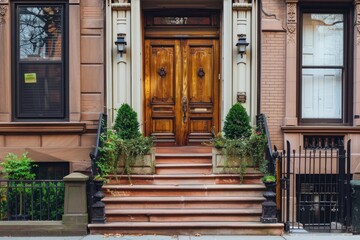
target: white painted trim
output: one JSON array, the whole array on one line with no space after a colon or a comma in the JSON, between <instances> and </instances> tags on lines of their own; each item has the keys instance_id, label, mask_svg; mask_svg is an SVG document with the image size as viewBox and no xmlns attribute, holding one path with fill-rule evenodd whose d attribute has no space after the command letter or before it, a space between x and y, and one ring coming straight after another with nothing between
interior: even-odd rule
<instances>
[{"instance_id":1,"label":"white painted trim","mask_svg":"<svg viewBox=\"0 0 360 240\"><path fill-rule=\"evenodd\" d=\"M112 39L112 10L110 5L106 3L106 37L105 35L106 42L105 47L106 69L106 112L108 115L108 121L109 125L112 121L113 119L113 113L112 109L113 109L112 80L113 79L112 72L113 65L112 62L112 43L111 45Z\"/></svg>"},{"instance_id":2,"label":"white painted trim","mask_svg":"<svg viewBox=\"0 0 360 240\"><path fill-rule=\"evenodd\" d=\"M142 45L142 32L140 0L132 0L131 3L131 46L132 44L131 51L132 56L131 61L131 73L132 77L131 78L131 100L130 104L137 113L140 124L144 123L143 122L143 82L142 80L143 72ZM139 128L142 129L142 127Z\"/></svg>"},{"instance_id":3,"label":"white painted trim","mask_svg":"<svg viewBox=\"0 0 360 240\"><path fill-rule=\"evenodd\" d=\"M222 103L221 120L221 128L222 128L226 115L233 103L232 101L233 95L233 91L232 80L233 78L232 73L232 55L234 47L233 45L232 36L232 0L223 0L223 20L222 24L223 28L222 39L222 94L222 99L223 105Z\"/></svg>"},{"instance_id":4,"label":"white painted trim","mask_svg":"<svg viewBox=\"0 0 360 240\"><path fill-rule=\"evenodd\" d=\"M259 5L258 5L256 0L254 0L252 4L253 4L251 16L252 22L250 30L251 40L252 40L251 49L252 53L251 62L251 88L250 111L251 121L254 126L256 123L256 115L260 113L257 112L258 99L257 97L259 93L258 92L258 50L259 52L258 45L259 38L258 33L258 9Z\"/></svg>"}]
</instances>

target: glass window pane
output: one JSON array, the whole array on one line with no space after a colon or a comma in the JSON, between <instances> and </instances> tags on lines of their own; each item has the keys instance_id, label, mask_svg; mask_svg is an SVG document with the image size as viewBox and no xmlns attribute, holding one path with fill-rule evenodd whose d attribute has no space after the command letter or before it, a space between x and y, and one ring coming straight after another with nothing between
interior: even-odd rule
<instances>
[{"instance_id":1,"label":"glass window pane","mask_svg":"<svg viewBox=\"0 0 360 240\"><path fill-rule=\"evenodd\" d=\"M343 55L344 51L343 47L344 29L344 14L323 14L305 13L303 16L303 31L302 46L303 44L302 52L303 66L343 66Z\"/></svg>"},{"instance_id":2,"label":"glass window pane","mask_svg":"<svg viewBox=\"0 0 360 240\"><path fill-rule=\"evenodd\" d=\"M61 64L31 64L27 63L25 64L20 64L19 79L19 107L20 117L64 117L64 102L63 80L61 68Z\"/></svg>"},{"instance_id":3,"label":"glass window pane","mask_svg":"<svg viewBox=\"0 0 360 240\"><path fill-rule=\"evenodd\" d=\"M62 26L63 6L18 6L18 26L19 48L19 58L22 60L36 61L37 60L55 60L60 61L62 58Z\"/></svg>"},{"instance_id":4,"label":"glass window pane","mask_svg":"<svg viewBox=\"0 0 360 240\"><path fill-rule=\"evenodd\" d=\"M321 119L341 119L342 115L342 69L302 69L302 118Z\"/></svg>"}]
</instances>

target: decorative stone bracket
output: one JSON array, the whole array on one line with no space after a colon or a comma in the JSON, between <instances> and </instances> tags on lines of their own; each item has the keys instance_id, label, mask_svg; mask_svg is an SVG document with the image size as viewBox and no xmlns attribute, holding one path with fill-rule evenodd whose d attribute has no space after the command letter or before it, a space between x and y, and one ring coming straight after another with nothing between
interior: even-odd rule
<instances>
[{"instance_id":1,"label":"decorative stone bracket","mask_svg":"<svg viewBox=\"0 0 360 240\"><path fill-rule=\"evenodd\" d=\"M356 13L355 24L357 30L356 39L357 41L357 45L360 45L360 1L355 1L355 9Z\"/></svg>"},{"instance_id":2,"label":"decorative stone bracket","mask_svg":"<svg viewBox=\"0 0 360 240\"><path fill-rule=\"evenodd\" d=\"M295 43L297 26L297 16L296 3L288 3L287 6L287 39L288 43Z\"/></svg>"},{"instance_id":3,"label":"decorative stone bracket","mask_svg":"<svg viewBox=\"0 0 360 240\"><path fill-rule=\"evenodd\" d=\"M7 6L5 5L0 5L0 24L4 24L5 22L5 17L7 9Z\"/></svg>"}]
</instances>

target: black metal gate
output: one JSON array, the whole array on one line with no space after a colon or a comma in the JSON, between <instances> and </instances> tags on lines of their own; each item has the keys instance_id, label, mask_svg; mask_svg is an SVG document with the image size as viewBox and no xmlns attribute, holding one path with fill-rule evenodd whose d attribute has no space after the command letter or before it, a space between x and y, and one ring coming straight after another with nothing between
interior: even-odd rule
<instances>
[{"instance_id":1,"label":"black metal gate","mask_svg":"<svg viewBox=\"0 0 360 240\"><path fill-rule=\"evenodd\" d=\"M343 141L335 148L329 148L309 147L302 150L300 146L298 151L291 150L290 144L287 140L287 149L283 153L279 160L280 168L281 186L281 197L279 198L281 209L280 217L285 226L285 231L291 231L295 229L304 229L308 231L347 231L351 224L351 201L350 182L351 178L350 169L350 139L347 143L347 150L344 149Z\"/></svg>"}]
</instances>

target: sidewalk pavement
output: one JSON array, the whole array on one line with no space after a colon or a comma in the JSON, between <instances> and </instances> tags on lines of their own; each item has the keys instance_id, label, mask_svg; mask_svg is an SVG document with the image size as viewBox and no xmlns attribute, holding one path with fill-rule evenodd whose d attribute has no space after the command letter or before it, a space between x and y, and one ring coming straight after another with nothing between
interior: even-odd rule
<instances>
[{"instance_id":1,"label":"sidewalk pavement","mask_svg":"<svg viewBox=\"0 0 360 240\"><path fill-rule=\"evenodd\" d=\"M13 240L103 240L101 239L108 240L351 240L360 239L360 235L354 235L346 233L295 233L291 234L285 234L282 236L242 236L235 235L227 236L220 235L204 236L187 236L183 235L179 236L176 235L172 236L148 235L138 235L140 236L132 235L117 235L113 236L107 235L92 235L72 237L0 237L0 240L10 239Z\"/></svg>"}]
</instances>

